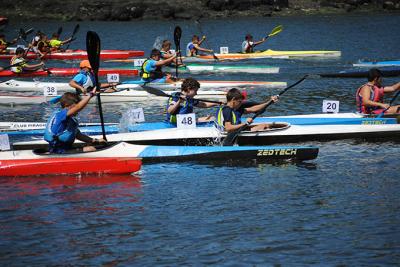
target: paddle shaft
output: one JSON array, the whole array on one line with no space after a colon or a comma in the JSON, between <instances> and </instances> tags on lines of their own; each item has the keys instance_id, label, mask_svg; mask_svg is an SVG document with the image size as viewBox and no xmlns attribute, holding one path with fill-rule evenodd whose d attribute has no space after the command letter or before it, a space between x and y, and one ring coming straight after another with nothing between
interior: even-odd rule
<instances>
[{"instance_id":1,"label":"paddle shaft","mask_svg":"<svg viewBox=\"0 0 400 267\"><path fill-rule=\"evenodd\" d=\"M202 30L201 25L199 20L197 20L195 21L198 26L200 33L203 36L205 36ZM219 61L219 59L215 54L213 51L212 54L213 58L217 61ZM207 47L210 47L206 38L205 41L207 45Z\"/></svg>"},{"instance_id":2,"label":"paddle shaft","mask_svg":"<svg viewBox=\"0 0 400 267\"><path fill-rule=\"evenodd\" d=\"M75 27L71 36L71 40L68 44L65 50L69 50L68 49L71 43L74 39L73 39L78 31L79 31L80 26L78 23Z\"/></svg>"},{"instance_id":3,"label":"paddle shaft","mask_svg":"<svg viewBox=\"0 0 400 267\"><path fill-rule=\"evenodd\" d=\"M250 125L249 123L246 123L236 130L228 134L224 140L223 145L224 146L232 146L235 141L240 133ZM305 76L295 83L284 89L280 92L279 92L277 96L279 97L285 93L287 91L300 83L305 80L308 76L309 75L305 75ZM252 120L253 120L259 116L260 114L264 113L268 106L269 107L273 102L274 104L273 100L269 100L268 102L267 100L265 107L260 110L254 115L252 116Z\"/></svg>"},{"instance_id":4,"label":"paddle shaft","mask_svg":"<svg viewBox=\"0 0 400 267\"><path fill-rule=\"evenodd\" d=\"M399 89L395 95L394 95L389 103L389 106L382 111L377 117L377 118L381 118L384 114L392 105L395 100L396 100L400 93L400 91Z\"/></svg>"},{"instance_id":5,"label":"paddle shaft","mask_svg":"<svg viewBox=\"0 0 400 267\"><path fill-rule=\"evenodd\" d=\"M175 42L176 53L180 52L180 41L182 32L180 27L178 26L176 26L174 30L174 44ZM176 57L175 69L176 71L176 78L178 78L178 61Z\"/></svg>"},{"instance_id":6,"label":"paddle shaft","mask_svg":"<svg viewBox=\"0 0 400 267\"><path fill-rule=\"evenodd\" d=\"M98 71L99 69L101 45L99 36L95 32L89 31L87 33L86 45L89 61L91 65L94 74L95 84L96 88L97 86L97 90L99 90L98 85ZM97 97L98 105L100 117L102 131L103 137L104 140L107 141L106 137L105 132L104 120L102 107L100 94L98 92Z\"/></svg>"}]
</instances>

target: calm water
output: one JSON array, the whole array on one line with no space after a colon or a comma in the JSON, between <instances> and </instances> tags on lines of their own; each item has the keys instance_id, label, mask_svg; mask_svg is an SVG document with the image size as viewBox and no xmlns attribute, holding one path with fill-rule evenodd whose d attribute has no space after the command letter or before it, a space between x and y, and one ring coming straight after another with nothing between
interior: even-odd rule
<instances>
[{"instance_id":1,"label":"calm water","mask_svg":"<svg viewBox=\"0 0 400 267\"><path fill-rule=\"evenodd\" d=\"M0 178L0 265L5 266L42 266L65 265L144 266L208 265L251 266L307 266L312 265L383 266L400 264L400 209L399 144L390 142L382 143L367 143L352 141L339 141L326 143L313 143L321 148L318 159L310 162L233 166L201 165L186 163L147 165L136 176ZM275 75L203 75L199 79L296 81L305 74L338 71L348 68L359 59L375 60L399 59L400 17L395 15L379 15L375 17L347 16L272 18L204 21L201 28L207 33L209 45L216 49L220 46L229 46L231 51L238 50L245 34L250 31L256 38L266 35L276 25L282 24L286 29L260 47L280 50L342 50L342 58L338 60L260 60L252 63L280 66L282 73ZM354 111L354 90L365 80L315 79L309 79L286 93L277 104L270 107L265 114L272 115L321 112L322 100L327 99L339 100L341 112ZM95 30L100 34L103 48L150 50L157 36L171 38L175 23L152 21L142 22L82 22L78 39L71 47L84 48L86 30ZM0 107L0 121L44 121L55 107L43 104L38 106ZM131 107L143 107L148 122L163 119L164 102L155 102L103 105L106 121L118 122L122 113ZM13 36L17 29L32 27L50 32L63 25L64 36L68 36L76 23L40 22L11 22L5 33ZM189 39L191 34L198 32L195 23L178 21L183 30L182 47ZM277 90L248 88L249 98L261 101ZM96 106L90 106L81 113L81 121L99 121ZM386 84L392 84L399 79L385 79ZM49 66L61 66L61 63L49 62ZM105 67L118 66L110 63L101 63Z\"/></svg>"}]
</instances>

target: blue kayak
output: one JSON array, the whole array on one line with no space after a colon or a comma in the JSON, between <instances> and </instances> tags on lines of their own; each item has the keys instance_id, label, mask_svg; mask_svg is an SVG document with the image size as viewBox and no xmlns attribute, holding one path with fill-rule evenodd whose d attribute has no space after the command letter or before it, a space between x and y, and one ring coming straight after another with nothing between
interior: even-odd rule
<instances>
[{"instance_id":1,"label":"blue kayak","mask_svg":"<svg viewBox=\"0 0 400 267\"><path fill-rule=\"evenodd\" d=\"M357 63L353 64L353 66L358 67L378 67L395 66L400 66L400 60L393 60L391 61L383 61L369 62L365 62L361 61Z\"/></svg>"}]
</instances>

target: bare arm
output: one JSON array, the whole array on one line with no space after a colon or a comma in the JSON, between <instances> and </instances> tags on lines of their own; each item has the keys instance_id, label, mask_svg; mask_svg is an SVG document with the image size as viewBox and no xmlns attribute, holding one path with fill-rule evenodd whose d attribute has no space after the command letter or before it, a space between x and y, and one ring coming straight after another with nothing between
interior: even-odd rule
<instances>
[{"instance_id":1,"label":"bare arm","mask_svg":"<svg viewBox=\"0 0 400 267\"><path fill-rule=\"evenodd\" d=\"M203 48L202 48L197 44L194 45L197 50L205 52L212 53L213 51L214 50Z\"/></svg>"},{"instance_id":2,"label":"bare arm","mask_svg":"<svg viewBox=\"0 0 400 267\"><path fill-rule=\"evenodd\" d=\"M265 108L270 101L277 102L278 100L278 96L271 96L270 100L264 103L252 106L252 107L247 108L243 109L246 111L243 113L247 114L248 113L255 113Z\"/></svg>"},{"instance_id":3,"label":"bare arm","mask_svg":"<svg viewBox=\"0 0 400 267\"><path fill-rule=\"evenodd\" d=\"M174 114L177 110L180 105L180 104L182 101L181 97L180 99L179 97L178 101L171 103L172 104L168 107L167 112L171 114Z\"/></svg>"},{"instance_id":4,"label":"bare arm","mask_svg":"<svg viewBox=\"0 0 400 267\"><path fill-rule=\"evenodd\" d=\"M257 42L254 42L253 45L254 46L258 45L264 42L265 42L266 38L263 38L263 39Z\"/></svg>"},{"instance_id":5,"label":"bare arm","mask_svg":"<svg viewBox=\"0 0 400 267\"><path fill-rule=\"evenodd\" d=\"M174 55L169 58L162 60L156 62L156 65L157 67L166 65L172 62L176 57L176 56L178 53L175 55Z\"/></svg>"},{"instance_id":6,"label":"bare arm","mask_svg":"<svg viewBox=\"0 0 400 267\"><path fill-rule=\"evenodd\" d=\"M79 91L81 92L79 93L85 94L87 93L86 89L82 86L80 85L72 79L69 83L70 86L78 90Z\"/></svg>"},{"instance_id":7,"label":"bare arm","mask_svg":"<svg viewBox=\"0 0 400 267\"><path fill-rule=\"evenodd\" d=\"M393 85L389 86L385 86L384 88L384 92L387 93L393 92L399 90L400 88L400 82L398 83L397 83Z\"/></svg>"},{"instance_id":8,"label":"bare arm","mask_svg":"<svg viewBox=\"0 0 400 267\"><path fill-rule=\"evenodd\" d=\"M208 108L213 107L221 105L216 103L204 102L202 101L200 102L196 105L196 107L203 108Z\"/></svg>"},{"instance_id":9,"label":"bare arm","mask_svg":"<svg viewBox=\"0 0 400 267\"><path fill-rule=\"evenodd\" d=\"M67 113L67 116L71 116L76 114L85 107L92 97L94 95L95 89L90 94L86 96L78 103L69 109Z\"/></svg>"}]
</instances>

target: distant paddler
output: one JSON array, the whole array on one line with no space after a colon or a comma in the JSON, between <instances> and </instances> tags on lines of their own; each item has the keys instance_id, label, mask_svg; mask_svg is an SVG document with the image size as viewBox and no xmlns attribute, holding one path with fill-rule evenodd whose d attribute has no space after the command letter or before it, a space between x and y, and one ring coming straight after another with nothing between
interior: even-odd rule
<instances>
[{"instance_id":1,"label":"distant paddler","mask_svg":"<svg viewBox=\"0 0 400 267\"><path fill-rule=\"evenodd\" d=\"M176 125L177 121L177 114L186 114L193 113L193 107L208 108L220 105L217 103L212 103L198 100L193 98L197 95L197 93L200 87L200 83L195 79L191 77L184 79L181 85L181 92L172 94L168 100L167 107L167 121ZM214 118L210 115L205 117L198 118L197 122L205 122L214 120Z\"/></svg>"},{"instance_id":2,"label":"distant paddler","mask_svg":"<svg viewBox=\"0 0 400 267\"><path fill-rule=\"evenodd\" d=\"M43 58L46 54L50 53L50 49L49 42L47 37L44 33L39 30L35 35L29 45L29 47L33 52L37 54L39 58Z\"/></svg>"},{"instance_id":3,"label":"distant paddler","mask_svg":"<svg viewBox=\"0 0 400 267\"><path fill-rule=\"evenodd\" d=\"M14 65L11 67L11 71L17 74L27 73L28 72L44 70L44 62L42 62L38 64L27 64L27 60L25 59L26 53L24 48L20 47L19 46L16 50L15 54L16 55L11 58L10 65Z\"/></svg>"},{"instance_id":4,"label":"distant paddler","mask_svg":"<svg viewBox=\"0 0 400 267\"><path fill-rule=\"evenodd\" d=\"M9 46L14 44L17 43L18 39L19 38L16 38L10 41L7 41L5 36L4 34L0 34L0 54L4 54L8 53L7 49Z\"/></svg>"},{"instance_id":5,"label":"distant paddler","mask_svg":"<svg viewBox=\"0 0 400 267\"><path fill-rule=\"evenodd\" d=\"M242 53L253 53L254 51L254 47L265 42L266 40L266 38L265 37L258 41L254 41L253 38L254 37L250 34L246 34L245 39L242 44Z\"/></svg>"},{"instance_id":6,"label":"distant paddler","mask_svg":"<svg viewBox=\"0 0 400 267\"><path fill-rule=\"evenodd\" d=\"M400 82L390 86L383 86L382 83L383 82L382 73L379 69L374 68L369 70L368 77L368 82L357 89L356 95L356 99L357 107L358 112L366 114L393 114L400 113L400 105L391 106L391 104L395 99L399 93L399 92L396 95L392 100L390 104L386 104L383 102L384 94L387 93L391 93L397 91L400 91Z\"/></svg>"},{"instance_id":7,"label":"distant paddler","mask_svg":"<svg viewBox=\"0 0 400 267\"><path fill-rule=\"evenodd\" d=\"M60 52L64 51L61 47L61 46L69 43L74 39L71 37L63 41L62 41L59 39L60 37L58 33L54 33L53 32L52 37L49 41L49 45L52 52Z\"/></svg>"},{"instance_id":8,"label":"distant paddler","mask_svg":"<svg viewBox=\"0 0 400 267\"><path fill-rule=\"evenodd\" d=\"M164 60L169 58L175 55L175 53L171 51L171 42L168 40L163 40L161 50L160 49L161 56L161 60ZM173 64L172 63L176 65L177 63L179 67L184 65L182 61L177 58L175 58L169 65Z\"/></svg>"},{"instance_id":9,"label":"distant paddler","mask_svg":"<svg viewBox=\"0 0 400 267\"><path fill-rule=\"evenodd\" d=\"M250 34L246 34L245 39L242 43L242 53L253 53L254 51L254 47L265 42L268 38L275 35L279 33L283 30L283 26L282 25L278 25L265 37L260 40L255 42L253 39L253 36Z\"/></svg>"},{"instance_id":10,"label":"distant paddler","mask_svg":"<svg viewBox=\"0 0 400 267\"><path fill-rule=\"evenodd\" d=\"M176 78L170 75L163 72L161 67L171 64L176 58L180 52L176 51L175 55L161 61L161 52L157 49L153 49L151 52L150 57L143 62L140 72L141 80L145 83L155 82L160 83L168 83L175 82Z\"/></svg>"},{"instance_id":11,"label":"distant paddler","mask_svg":"<svg viewBox=\"0 0 400 267\"><path fill-rule=\"evenodd\" d=\"M76 89L76 93L78 94L82 94L86 95L88 91L89 91L94 87L95 81L94 75L89 60L82 60L80 63L79 68L80 66L80 72L76 75L73 78L69 83L70 86ZM101 88L109 88L104 92L112 92L116 91L115 87L113 83L102 83L100 87Z\"/></svg>"},{"instance_id":12,"label":"distant paddler","mask_svg":"<svg viewBox=\"0 0 400 267\"><path fill-rule=\"evenodd\" d=\"M199 52L213 53L213 50L200 47L202 43L202 42L206 40L206 36L202 36L202 39L198 39L200 38L196 35L193 35L192 40L187 46L186 48L186 52L188 57L192 57L197 56L202 54Z\"/></svg>"}]
</instances>

